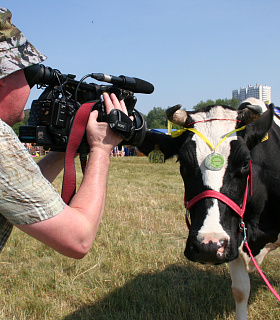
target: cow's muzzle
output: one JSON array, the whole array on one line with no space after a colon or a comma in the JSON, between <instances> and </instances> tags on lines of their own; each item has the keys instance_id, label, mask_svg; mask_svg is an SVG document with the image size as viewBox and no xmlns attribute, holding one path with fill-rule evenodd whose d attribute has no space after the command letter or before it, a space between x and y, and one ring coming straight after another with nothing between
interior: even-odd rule
<instances>
[{"instance_id":1,"label":"cow's muzzle","mask_svg":"<svg viewBox=\"0 0 280 320\"><path fill-rule=\"evenodd\" d=\"M229 242L227 238L222 238L218 240L202 241L198 241L196 237L189 236L187 241L186 248L184 253L187 258L188 259L195 262L213 264L215 265L224 263L230 261L229 254Z\"/></svg>"}]
</instances>

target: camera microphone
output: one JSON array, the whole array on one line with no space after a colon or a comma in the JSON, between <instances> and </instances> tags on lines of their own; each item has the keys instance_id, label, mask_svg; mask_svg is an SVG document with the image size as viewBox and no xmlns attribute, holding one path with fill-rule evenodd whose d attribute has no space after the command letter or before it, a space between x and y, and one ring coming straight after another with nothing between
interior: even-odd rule
<instances>
[{"instance_id":1,"label":"camera microphone","mask_svg":"<svg viewBox=\"0 0 280 320\"><path fill-rule=\"evenodd\" d=\"M100 73L93 73L92 72L91 77L99 81L102 81L114 84L123 89L130 90L134 92L135 93L140 93L151 94L154 90L154 86L150 83L141 79L129 77L128 76L120 75L119 77Z\"/></svg>"},{"instance_id":2,"label":"camera microphone","mask_svg":"<svg viewBox=\"0 0 280 320\"><path fill-rule=\"evenodd\" d=\"M154 90L154 86L150 83L141 79L120 75L119 77L105 74L101 73L93 73L87 76L89 76L99 81L107 82L117 86L120 88L136 93L140 93L151 94ZM31 88L36 84L50 85L54 85L59 84L59 77L66 77L57 70L45 66L41 64L37 64L32 66L31 66L24 69L26 79ZM76 77L73 75L67 75L68 78L74 79Z\"/></svg>"}]
</instances>

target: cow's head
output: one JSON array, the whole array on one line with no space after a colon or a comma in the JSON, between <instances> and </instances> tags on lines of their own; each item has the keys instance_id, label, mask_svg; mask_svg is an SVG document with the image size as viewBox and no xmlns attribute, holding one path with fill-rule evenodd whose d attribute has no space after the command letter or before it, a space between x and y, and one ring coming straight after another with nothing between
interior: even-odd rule
<instances>
[{"instance_id":1,"label":"cow's head","mask_svg":"<svg viewBox=\"0 0 280 320\"><path fill-rule=\"evenodd\" d=\"M250 150L257 144L261 142L271 126L273 117L273 105L256 120L256 113L254 109L246 106L241 110L237 110L224 106L211 106L190 112L180 110L180 106L176 106L167 110L167 116L169 120L186 128L192 128L196 130L187 130L177 137L173 137L163 134L148 132L140 150L147 155L157 144L167 158L177 155L180 163L180 170L185 186L185 195L187 202L206 190L215 190L227 196L237 204L242 206L246 185L247 177L249 173ZM213 198L205 198L196 203L190 210L191 225L185 251L186 257L191 260L203 263L219 264L236 259L238 255L238 249L242 241L242 234L238 234L240 218L232 209L222 202ZM214 170L209 163L210 154L214 152L205 141L204 136L214 147L221 143L214 151L220 155L218 167L219 170ZM230 132L240 128L246 124L246 129L234 132L220 143L223 138ZM204 160L208 158L208 164Z\"/></svg>"}]
</instances>

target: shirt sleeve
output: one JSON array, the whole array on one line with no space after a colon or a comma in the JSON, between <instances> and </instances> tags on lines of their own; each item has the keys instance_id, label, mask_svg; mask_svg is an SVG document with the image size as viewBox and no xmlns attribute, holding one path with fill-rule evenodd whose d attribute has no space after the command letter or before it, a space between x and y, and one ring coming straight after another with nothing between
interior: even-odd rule
<instances>
[{"instance_id":1,"label":"shirt sleeve","mask_svg":"<svg viewBox=\"0 0 280 320\"><path fill-rule=\"evenodd\" d=\"M14 132L7 124L0 120L0 213L8 221L13 224L29 224L48 219L58 214L64 209L65 205L59 194L49 181L45 179L36 163L23 145L19 140Z\"/></svg>"}]
</instances>

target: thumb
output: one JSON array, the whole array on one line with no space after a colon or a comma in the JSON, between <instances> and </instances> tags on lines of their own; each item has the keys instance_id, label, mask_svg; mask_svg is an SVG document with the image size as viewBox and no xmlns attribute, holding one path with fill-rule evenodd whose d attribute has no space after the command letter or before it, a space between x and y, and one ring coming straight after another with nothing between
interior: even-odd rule
<instances>
[{"instance_id":1,"label":"thumb","mask_svg":"<svg viewBox=\"0 0 280 320\"><path fill-rule=\"evenodd\" d=\"M97 121L98 115L98 110L93 110L90 115L90 118L95 120L96 121Z\"/></svg>"}]
</instances>

